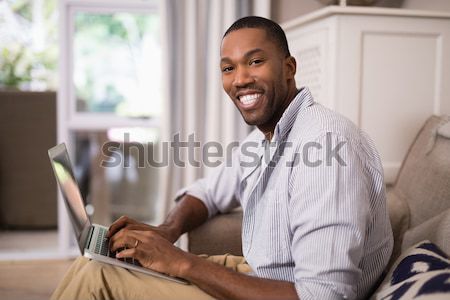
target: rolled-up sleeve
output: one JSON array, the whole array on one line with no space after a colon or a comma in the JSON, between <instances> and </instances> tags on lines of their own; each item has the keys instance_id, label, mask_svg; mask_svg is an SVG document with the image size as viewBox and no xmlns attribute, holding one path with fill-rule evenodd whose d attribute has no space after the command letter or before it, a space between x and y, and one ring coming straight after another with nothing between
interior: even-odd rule
<instances>
[{"instance_id":1,"label":"rolled-up sleeve","mask_svg":"<svg viewBox=\"0 0 450 300\"><path fill-rule=\"evenodd\" d=\"M289 204L289 214L292 233L292 253L295 265L294 273L296 290L301 299L355 299L357 294L356 285L362 274L359 265L362 258L370 202L364 167L364 163L358 155L356 149L358 143L353 143L336 134L324 134L309 147L303 147L301 157L302 162L293 167L290 180L291 198ZM339 157L333 154L333 150L339 149L337 153Z\"/></svg>"},{"instance_id":2,"label":"rolled-up sleeve","mask_svg":"<svg viewBox=\"0 0 450 300\"><path fill-rule=\"evenodd\" d=\"M175 201L179 200L186 194L190 195L197 198L203 202L207 208L209 218L219 213L225 213L239 206L239 186L240 182L239 153L238 149L232 152L231 163L227 162L222 163L222 165L212 170L211 174L204 178L197 180L192 184L178 191L176 196Z\"/></svg>"}]
</instances>

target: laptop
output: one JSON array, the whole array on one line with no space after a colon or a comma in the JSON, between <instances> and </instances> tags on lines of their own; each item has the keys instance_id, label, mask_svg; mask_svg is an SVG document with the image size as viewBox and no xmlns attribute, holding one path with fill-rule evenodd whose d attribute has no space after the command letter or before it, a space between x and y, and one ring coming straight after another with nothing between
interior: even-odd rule
<instances>
[{"instance_id":1,"label":"laptop","mask_svg":"<svg viewBox=\"0 0 450 300\"><path fill-rule=\"evenodd\" d=\"M54 173L61 191L81 254L87 258L106 263L165 279L182 284L189 284L186 280L174 277L154 271L148 269L141 266L138 261L130 258L123 259L115 258L116 253L109 251L109 241L106 237L108 231L108 227L96 224L92 224L88 217L80 191L74 175L73 170L65 144L63 143L48 150L49 156Z\"/></svg>"}]
</instances>

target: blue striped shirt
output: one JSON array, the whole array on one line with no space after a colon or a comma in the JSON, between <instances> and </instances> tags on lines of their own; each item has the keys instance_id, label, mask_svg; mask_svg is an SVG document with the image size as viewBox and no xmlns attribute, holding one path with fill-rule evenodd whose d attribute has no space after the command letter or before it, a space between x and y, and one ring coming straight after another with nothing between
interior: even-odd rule
<instances>
[{"instance_id":1,"label":"blue striped shirt","mask_svg":"<svg viewBox=\"0 0 450 300\"><path fill-rule=\"evenodd\" d=\"M263 134L257 130L252 132L233 154L231 161L225 163L206 178L201 179L180 192L189 194L200 199L206 205L210 217L220 212L225 213L240 205L243 210L242 241L244 256L257 277L294 282L300 299L363 299L369 295L388 262L393 246L392 232L387 211L382 167L378 153L368 136L347 119L313 101L308 88L303 88L292 101L277 124L271 142L265 140Z\"/></svg>"}]
</instances>

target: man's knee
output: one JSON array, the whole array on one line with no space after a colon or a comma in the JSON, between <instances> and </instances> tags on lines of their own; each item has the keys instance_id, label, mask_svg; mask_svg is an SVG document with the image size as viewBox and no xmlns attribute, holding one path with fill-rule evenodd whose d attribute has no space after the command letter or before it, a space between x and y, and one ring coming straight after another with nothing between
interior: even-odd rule
<instances>
[{"instance_id":1,"label":"man's knee","mask_svg":"<svg viewBox=\"0 0 450 300\"><path fill-rule=\"evenodd\" d=\"M104 276L99 276L105 273L105 265L88 259L84 257L77 258L68 272L53 294L51 299L86 299L97 298L98 294L104 290L103 286L105 285Z\"/></svg>"},{"instance_id":2,"label":"man's knee","mask_svg":"<svg viewBox=\"0 0 450 300\"><path fill-rule=\"evenodd\" d=\"M103 274L103 276L109 272L111 270L109 270L112 266L107 264L88 259L84 257L78 259L76 260L83 259L82 266L78 271L76 275L76 276L80 277L84 279L84 281L89 280L94 278L96 282L100 278L99 275Z\"/></svg>"}]
</instances>

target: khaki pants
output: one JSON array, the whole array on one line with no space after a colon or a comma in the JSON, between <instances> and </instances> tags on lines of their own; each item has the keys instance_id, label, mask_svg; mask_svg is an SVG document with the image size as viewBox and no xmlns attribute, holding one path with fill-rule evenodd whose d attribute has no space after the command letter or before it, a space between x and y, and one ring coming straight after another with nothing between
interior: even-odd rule
<instances>
[{"instance_id":1,"label":"khaki pants","mask_svg":"<svg viewBox=\"0 0 450 300\"><path fill-rule=\"evenodd\" d=\"M214 299L194 285L185 285L137 272L80 257L73 264L53 294L51 299L62 299L66 300L81 299L172 299ZM225 254L218 256L201 256L206 259L232 269L238 272L247 273L251 271L249 266L243 257Z\"/></svg>"}]
</instances>

